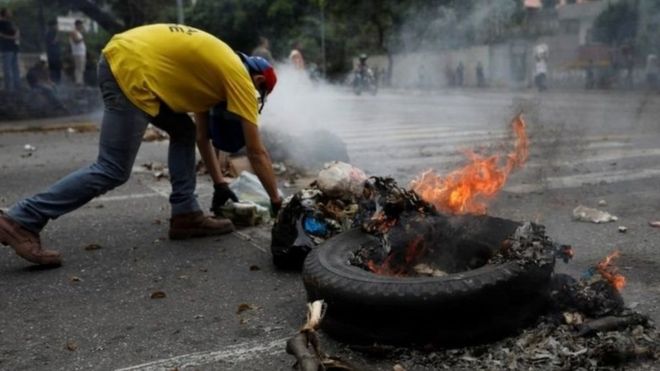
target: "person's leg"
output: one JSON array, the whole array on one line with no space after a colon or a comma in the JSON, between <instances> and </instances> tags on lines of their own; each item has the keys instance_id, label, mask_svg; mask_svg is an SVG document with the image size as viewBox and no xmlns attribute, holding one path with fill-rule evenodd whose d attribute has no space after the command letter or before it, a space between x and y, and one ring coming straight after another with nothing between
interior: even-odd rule
<instances>
[{"instance_id":1,"label":"person's leg","mask_svg":"<svg viewBox=\"0 0 660 371\"><path fill-rule=\"evenodd\" d=\"M195 196L196 180L196 126L187 114L179 113L173 113L165 104L161 104L161 113L151 121L156 126L166 131L170 137L170 141L168 153L168 164L170 172L170 180L172 187L170 198L172 217L170 225L169 238L174 239L181 239L223 234L234 230L233 225L228 219L216 219L205 216L201 210Z\"/></svg>"},{"instance_id":2,"label":"person's leg","mask_svg":"<svg viewBox=\"0 0 660 371\"><path fill-rule=\"evenodd\" d=\"M196 186L196 154L195 150L196 140L196 129L195 125L187 114L171 112L168 107L163 104L161 109L161 113L152 121L154 125L162 129L167 132L170 138L168 153L168 162L172 191L170 197L170 201L172 208L172 215L187 213L201 210L194 193Z\"/></svg>"},{"instance_id":3,"label":"person's leg","mask_svg":"<svg viewBox=\"0 0 660 371\"><path fill-rule=\"evenodd\" d=\"M58 62L57 64L54 63L49 67L50 77L52 81L56 84L59 84L61 80L61 66Z\"/></svg>"},{"instance_id":4,"label":"person's leg","mask_svg":"<svg viewBox=\"0 0 660 371\"><path fill-rule=\"evenodd\" d=\"M11 52L1 52L2 59L3 77L4 80L5 90L9 91L13 91L13 81L11 77Z\"/></svg>"},{"instance_id":5,"label":"person's leg","mask_svg":"<svg viewBox=\"0 0 660 371\"><path fill-rule=\"evenodd\" d=\"M21 80L19 67L18 60L18 54L17 52L13 52L12 54L11 52L11 65L13 81L14 89L16 90L20 90L21 88Z\"/></svg>"},{"instance_id":6,"label":"person's leg","mask_svg":"<svg viewBox=\"0 0 660 371\"><path fill-rule=\"evenodd\" d=\"M83 84L84 62L85 56L83 55L75 55L73 56L74 62L74 82L77 84Z\"/></svg>"},{"instance_id":7,"label":"person's leg","mask_svg":"<svg viewBox=\"0 0 660 371\"><path fill-rule=\"evenodd\" d=\"M105 106L100 136L99 153L96 162L88 167L80 169L61 179L44 192L18 202L8 213L9 217L30 231L38 234L48 221L78 208L94 198L126 182L130 175L148 120L146 115L130 103L121 91L105 63L101 63L99 69L100 86Z\"/></svg>"}]
</instances>

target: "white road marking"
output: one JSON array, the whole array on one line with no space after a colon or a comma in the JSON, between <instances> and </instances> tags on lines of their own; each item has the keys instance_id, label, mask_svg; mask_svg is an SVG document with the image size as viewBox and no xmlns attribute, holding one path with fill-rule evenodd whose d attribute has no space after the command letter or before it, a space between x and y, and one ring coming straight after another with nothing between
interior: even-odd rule
<instances>
[{"instance_id":1,"label":"white road marking","mask_svg":"<svg viewBox=\"0 0 660 371\"><path fill-rule=\"evenodd\" d=\"M162 196L157 193L137 193L135 194L131 194L112 196L104 196L98 197L89 202L104 202L123 201L133 199L138 199Z\"/></svg>"},{"instance_id":2,"label":"white road marking","mask_svg":"<svg viewBox=\"0 0 660 371\"><path fill-rule=\"evenodd\" d=\"M184 369L188 367L195 367L212 364L212 363L222 361L234 363L254 359L263 355L269 355L280 354L285 351L285 345L288 338L282 338L263 343L256 341L243 343L226 347L225 349L213 351L198 352L150 362L125 368L118 369L115 371L150 371L178 369Z\"/></svg>"}]
</instances>

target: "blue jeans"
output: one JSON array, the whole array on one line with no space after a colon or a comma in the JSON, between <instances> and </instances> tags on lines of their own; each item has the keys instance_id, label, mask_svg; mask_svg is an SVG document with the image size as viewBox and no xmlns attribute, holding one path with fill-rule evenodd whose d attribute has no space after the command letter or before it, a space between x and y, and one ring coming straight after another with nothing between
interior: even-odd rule
<instances>
[{"instance_id":1,"label":"blue jeans","mask_svg":"<svg viewBox=\"0 0 660 371\"><path fill-rule=\"evenodd\" d=\"M20 75L18 63L18 53L14 51L6 51L1 53L2 55L3 75L5 83L5 89L8 91L14 91L20 89Z\"/></svg>"},{"instance_id":2,"label":"blue jeans","mask_svg":"<svg viewBox=\"0 0 660 371\"><path fill-rule=\"evenodd\" d=\"M146 128L149 121L168 132L170 136L168 159L172 189L170 200L173 215L201 210L194 194L196 185L195 154L196 134L195 125L187 114L171 112L164 103L158 116L152 118L132 104L120 89L106 61L103 57L99 63L98 74L99 83L105 107L100 134L99 151L97 159L91 166L80 169L66 176L51 186L48 190L18 202L7 212L10 217L27 229L38 234L50 219L55 219L82 206L94 198L124 183L128 180Z\"/></svg>"}]
</instances>

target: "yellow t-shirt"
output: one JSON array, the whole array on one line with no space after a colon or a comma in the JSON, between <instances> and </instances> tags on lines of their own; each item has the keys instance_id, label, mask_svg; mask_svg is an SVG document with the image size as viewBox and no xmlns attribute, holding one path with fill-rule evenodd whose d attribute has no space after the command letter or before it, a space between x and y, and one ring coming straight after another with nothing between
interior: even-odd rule
<instances>
[{"instance_id":1,"label":"yellow t-shirt","mask_svg":"<svg viewBox=\"0 0 660 371\"><path fill-rule=\"evenodd\" d=\"M255 88L247 70L240 59L230 47L217 38L203 31L188 26L173 24L155 24L135 28L114 36L102 51L123 93L140 109L152 116L158 115L161 100L175 112L204 112L222 101L226 101L228 110L255 124L258 116L258 93Z\"/></svg>"}]
</instances>

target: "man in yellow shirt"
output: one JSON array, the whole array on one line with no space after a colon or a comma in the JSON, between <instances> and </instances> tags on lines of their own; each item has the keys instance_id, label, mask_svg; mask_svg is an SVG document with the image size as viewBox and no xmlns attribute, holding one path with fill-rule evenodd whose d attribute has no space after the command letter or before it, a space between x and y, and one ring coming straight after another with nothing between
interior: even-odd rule
<instances>
[{"instance_id":1,"label":"man in yellow shirt","mask_svg":"<svg viewBox=\"0 0 660 371\"><path fill-rule=\"evenodd\" d=\"M18 202L5 214L0 211L0 243L13 247L18 255L36 264L61 265L61 253L41 247L39 234L48 221L78 208L94 198L128 181L146 127L149 122L167 131L170 136L168 159L172 189L170 200L172 211L169 234L171 240L228 233L234 229L230 220L205 217L196 200L195 144L196 144L215 184L214 204L237 198L229 189L221 174L209 133L215 133L213 143L245 144L252 167L270 196L274 212L281 204L270 159L260 137L257 125L258 112L275 85L276 77L271 65L261 58L237 54L222 41L203 31L187 26L171 24L156 24L136 28L114 36L104 49L99 65L98 79L105 106L100 135L99 154L95 163L70 174L57 182L46 191ZM209 110L224 103L227 111L240 119L240 130L226 130L222 121L209 122ZM195 123L190 119L189 112L194 113Z\"/></svg>"}]
</instances>

